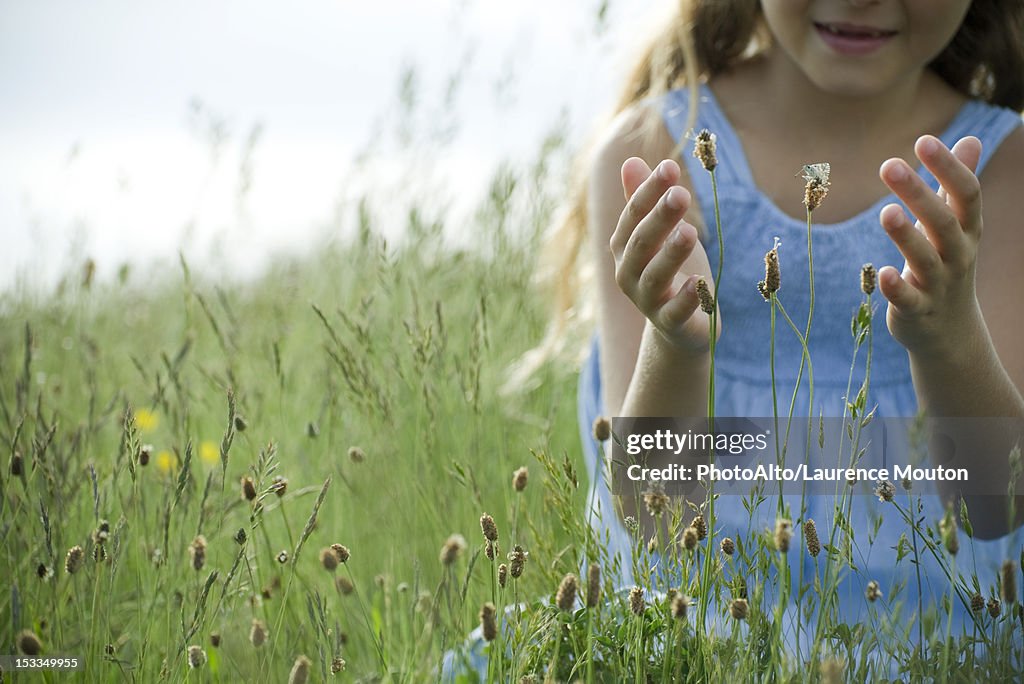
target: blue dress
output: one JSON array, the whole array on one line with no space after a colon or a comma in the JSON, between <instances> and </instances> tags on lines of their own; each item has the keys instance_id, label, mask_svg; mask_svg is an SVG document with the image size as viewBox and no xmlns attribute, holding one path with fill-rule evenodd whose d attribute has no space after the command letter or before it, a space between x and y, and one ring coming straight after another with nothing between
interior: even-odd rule
<instances>
[{"instance_id":1,"label":"blue dress","mask_svg":"<svg viewBox=\"0 0 1024 684\"><path fill-rule=\"evenodd\" d=\"M782 283L778 296L799 327L805 323L809 302L806 223L787 216L756 186L737 135L707 85L701 85L696 127L716 134L719 165L716 172L725 257L718 300L724 323L715 358L716 413L720 416L772 416L769 354L770 308L754 287L764 275L764 255L778 236ZM859 214L841 223L813 225L815 314L809 340L814 372L814 415L842 418L855 349L849 322L863 300L858 277L863 264L902 266L905 260L877 222L883 205L901 200L890 194ZM851 525L857 533L854 571L848 569L839 587L838 603L844 622L891 622L904 629L909 640L917 639L917 570L906 556L897 563L899 540L909 527L873 496L853 496ZM618 556L622 586L632 585L631 541L613 504L603 458L592 435L593 420L603 415L598 338L596 334L578 384L578 419L590 480L591 522L610 551L605 568ZM876 406L876 417L913 417L918 409L906 351L886 330L884 299L876 293L871 376L868 407ZM701 237L713 269L719 260L710 176L690 153L693 144L684 139L690 91L683 89L668 93L663 104L663 120L673 139L680 141L695 196L711 233ZM940 137L948 147L964 135L976 135L983 145L978 174L1005 137L1022 123L1020 113L969 100ZM1020 558L1023 536L1020 529L996 541L969 540L961 530L957 572L976 576L984 596L994 595L999 564ZM737 498L722 496L716 506L716 538L748 536L774 527L777 498L758 507L752 520ZM775 364L780 414L786 416L801 357L800 343L780 317L777 322ZM933 557L921 555L921 588L925 605L939 606L950 590L950 582ZM795 519L815 518L822 536L833 507L833 497L809 496L800 516L800 497L785 497ZM803 548L800 529L794 529L793 549L788 555L795 597L801 562L805 583L812 580L817 567ZM929 524L942 518L943 510L935 491L914 485L914 494L923 493L924 515ZM968 609L954 601L954 633L974 629ZM794 415L809 415L806 370ZM795 635L790 614L785 629L791 643L807 648L809 634ZM884 598L870 605L864 594L870 580L878 582ZM853 394L864 377L863 349L853 373ZM713 620L724 620L726 605L708 606ZM922 169L922 177L936 190L934 176ZM802 192L802 180L794 177L794 192ZM873 535L877 515L885 521ZM907 497L897 484L898 497Z\"/></svg>"}]
</instances>

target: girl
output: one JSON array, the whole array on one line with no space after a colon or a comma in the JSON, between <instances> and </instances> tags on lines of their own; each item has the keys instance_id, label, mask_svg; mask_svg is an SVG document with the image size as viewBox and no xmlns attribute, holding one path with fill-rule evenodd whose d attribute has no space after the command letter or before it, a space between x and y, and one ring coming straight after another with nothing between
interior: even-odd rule
<instances>
[{"instance_id":1,"label":"girl","mask_svg":"<svg viewBox=\"0 0 1024 684\"><path fill-rule=\"evenodd\" d=\"M813 214L814 317L808 341L814 376L813 408L805 380L796 403L798 413L843 417L854 349L849 320L864 298L857 286L862 264L876 263L887 326L875 319L869 402L879 417L964 416L1024 417L1024 320L1016 312L1024 284L1024 227L1017 204L1024 158L1024 4L984 0L680 0L673 22L650 45L624 91L616 116L595 150L586 183L546 252L556 257L557 312L543 350L565 337L582 284L574 274L592 270L599 322L579 382L579 419L593 486L592 518L619 564L621 584L632 585L631 538L603 475L605 461L590 427L601 416L706 416L711 362L709 316L698 307L697 281L713 284L719 256L710 176L688 150L687 131L707 129L717 136L717 196L720 203L724 261L717 298L719 335L714 360L715 405L718 416L772 416L773 409L768 341L771 308L755 290L765 254L778 236L784 305L799 323L812 305L802 181L793 177L807 162L831 162L831 191ZM909 532L890 503L857 495L849 519L856 536L855 563L838 588L844 621L899 620L911 639L924 638L916 598L920 589L923 607L937 609L951 586L935 560L919 553L916 565L906 561ZM1022 538L1007 518L1008 496L968 501L974 539L960 535L959 573L977 579L977 595L999 596L999 565L1020 555ZM778 506L768 502L749 515L736 497L721 497L712 524L715 540L773 527ZM778 388L795 387L802 347L784 324L775 337L775 378ZM798 532L809 517L828 529L833 521L832 498L786 499ZM914 486L913 497L922 494L924 525L933 527L945 509L935 489ZM789 560L795 597L801 562L805 582L821 569L794 541ZM1012 475L1008 457L989 457L971 465L1006 483ZM969 629L986 616L954 599L955 626ZM813 630L787 636L805 649ZM710 616L728 616L728 605L707 605ZM634 500L622 499L627 512L643 510Z\"/></svg>"}]
</instances>

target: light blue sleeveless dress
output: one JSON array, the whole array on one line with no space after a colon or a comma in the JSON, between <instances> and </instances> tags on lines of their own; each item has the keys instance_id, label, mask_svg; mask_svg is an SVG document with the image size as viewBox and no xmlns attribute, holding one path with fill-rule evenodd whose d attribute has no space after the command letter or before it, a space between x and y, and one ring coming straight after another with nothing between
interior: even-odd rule
<instances>
[{"instance_id":1,"label":"light blue sleeveless dress","mask_svg":"<svg viewBox=\"0 0 1024 684\"><path fill-rule=\"evenodd\" d=\"M770 307L756 291L756 282L764 277L764 256L778 236L782 283L779 296L798 327L805 323L809 304L806 222L787 216L756 186L737 135L707 85L701 85L696 130L706 128L717 136L717 180L725 257L718 299L724 323L716 354L716 408L718 416L772 416L769 355ZM814 416L843 417L854 346L850 322L863 299L858 282L862 264L903 266L903 257L878 223L880 208L899 199L890 194L860 214L837 224L813 225L815 313L809 340L814 370ZM910 640L917 639L917 571L906 556L898 563L896 548L908 526L873 496L854 496L850 524L857 533L856 572L848 572L840 585L838 601L843 619L849 623L890 620L905 627ZM592 435L593 420L603 415L598 338L596 334L578 383L578 419L590 480L591 522L611 553L605 568L618 556L621 586L632 585L631 540L614 508L602 457ZM876 417L913 417L918 411L906 350L891 337L885 325L885 299L876 293L869 406L877 405ZM663 117L667 130L681 146L694 193L711 233L701 238L713 269L719 260L715 232L710 176L690 153L693 145L684 139L689 103L689 90L672 91L664 98ZM969 100L940 137L948 147L967 134L978 137L983 145L978 174L1002 141L1021 122L1020 113ZM998 540L972 541L961 531L957 571L977 576L984 596L994 595L999 564L1020 558L1023 536L1020 529ZM753 521L736 497L722 496L716 505L717 540L774 528L777 498L759 507ZM777 318L775 364L780 413L786 416L801 357L800 343L781 317ZM927 552L921 556L921 586L925 605L939 606L951 584ZM802 544L802 535L797 528L789 558L794 597L801 563L805 583L815 576L815 566ZM833 497L810 496L803 517L817 520L822 537L825 520L831 519ZM943 510L937 495L915 485L914 494L922 493L928 523L942 519ZM974 629L968 609L954 601L954 632ZM796 404L796 415L808 416L807 371ZM870 580L878 581L884 599L869 605L864 590ZM864 350L853 373L853 394L864 378ZM788 623L789 640L806 650L809 635L796 636ZM795 520L800 517L800 497L785 496ZM724 620L726 606L708 606L713 619ZM869 543L867 539L880 513L884 521ZM922 177L937 190L937 180L922 167ZM794 193L802 193L803 180L794 176ZM825 161L807 149L807 162ZM896 483L899 497L907 496Z\"/></svg>"}]
</instances>

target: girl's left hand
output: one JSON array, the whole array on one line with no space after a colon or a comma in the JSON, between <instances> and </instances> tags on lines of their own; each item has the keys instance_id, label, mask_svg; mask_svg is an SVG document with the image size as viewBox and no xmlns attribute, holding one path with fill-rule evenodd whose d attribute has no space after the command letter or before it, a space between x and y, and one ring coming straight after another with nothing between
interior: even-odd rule
<instances>
[{"instance_id":1,"label":"girl's left hand","mask_svg":"<svg viewBox=\"0 0 1024 684\"><path fill-rule=\"evenodd\" d=\"M975 137L961 138L950 151L938 138L927 135L917 139L915 154L940 183L940 189L936 194L902 158L889 159L880 166L880 177L918 219L914 225L898 204L887 205L880 213L880 223L906 259L902 272L889 265L878 272L879 288L888 301L887 322L891 334L912 353L947 353L970 325L984 325L975 290L975 270L982 229L982 208L980 184L974 172L981 154L981 142Z\"/></svg>"}]
</instances>

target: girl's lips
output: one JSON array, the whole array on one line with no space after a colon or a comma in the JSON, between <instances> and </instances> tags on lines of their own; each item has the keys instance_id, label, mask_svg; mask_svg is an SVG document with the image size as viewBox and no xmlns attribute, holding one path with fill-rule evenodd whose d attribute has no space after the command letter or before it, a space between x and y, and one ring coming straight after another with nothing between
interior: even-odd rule
<instances>
[{"instance_id":1,"label":"girl's lips","mask_svg":"<svg viewBox=\"0 0 1024 684\"><path fill-rule=\"evenodd\" d=\"M899 32L895 31L845 23L823 23L815 22L814 26L818 34L826 45L839 54L847 56L861 56L870 54L881 48Z\"/></svg>"}]
</instances>

